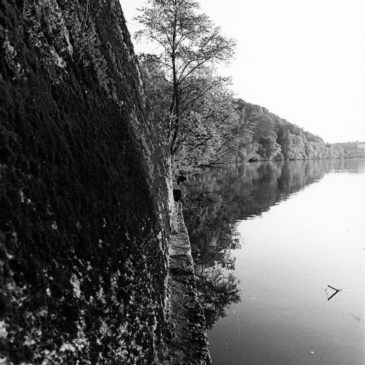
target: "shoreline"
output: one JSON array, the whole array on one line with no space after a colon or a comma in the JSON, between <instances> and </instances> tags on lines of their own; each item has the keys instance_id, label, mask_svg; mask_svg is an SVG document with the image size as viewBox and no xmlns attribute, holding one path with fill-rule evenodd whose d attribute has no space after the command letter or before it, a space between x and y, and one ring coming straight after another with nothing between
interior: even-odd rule
<instances>
[{"instance_id":1,"label":"shoreline","mask_svg":"<svg viewBox=\"0 0 365 365\"><path fill-rule=\"evenodd\" d=\"M205 317L198 296L196 287L194 267L189 236L184 220L182 206L182 202L177 202L172 213L173 228L168 252L169 258L169 264L167 281L168 285L168 294L166 310L166 316L169 327L168 332L168 347L165 358L166 363L170 365L186 364L197 365L203 365L211 363L209 348L209 343L206 328Z\"/></svg>"}]
</instances>

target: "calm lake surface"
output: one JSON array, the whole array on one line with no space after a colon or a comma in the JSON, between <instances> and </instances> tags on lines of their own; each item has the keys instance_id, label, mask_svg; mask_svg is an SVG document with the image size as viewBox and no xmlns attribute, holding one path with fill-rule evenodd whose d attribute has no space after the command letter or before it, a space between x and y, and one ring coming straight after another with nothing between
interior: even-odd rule
<instances>
[{"instance_id":1,"label":"calm lake surface","mask_svg":"<svg viewBox=\"0 0 365 365\"><path fill-rule=\"evenodd\" d=\"M189 199L185 215L192 242L199 288L204 302L209 332L210 348L214 365L305 365L309 364L328 365L363 365L365 361L364 315L365 279L365 161L347 160L343 161L307 161L240 165L205 171L189 180ZM337 293L327 285L343 290Z\"/></svg>"}]
</instances>

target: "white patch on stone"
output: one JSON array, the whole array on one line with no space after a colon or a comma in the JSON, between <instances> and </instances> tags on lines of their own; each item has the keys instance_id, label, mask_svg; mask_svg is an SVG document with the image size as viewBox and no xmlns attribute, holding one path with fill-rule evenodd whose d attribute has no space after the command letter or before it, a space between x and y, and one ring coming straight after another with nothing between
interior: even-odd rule
<instances>
[{"instance_id":1,"label":"white patch on stone","mask_svg":"<svg viewBox=\"0 0 365 365\"><path fill-rule=\"evenodd\" d=\"M108 328L107 324L103 321L101 324L99 331L102 336L105 336L108 332Z\"/></svg>"},{"instance_id":2,"label":"white patch on stone","mask_svg":"<svg viewBox=\"0 0 365 365\"><path fill-rule=\"evenodd\" d=\"M54 61L57 66L61 68L65 68L67 64L66 63L64 59L53 49L50 50L50 51L53 57Z\"/></svg>"},{"instance_id":3,"label":"white patch on stone","mask_svg":"<svg viewBox=\"0 0 365 365\"><path fill-rule=\"evenodd\" d=\"M70 343L66 343L62 345L60 349L60 352L64 352L68 351L71 352L76 352L76 351L75 347L71 344Z\"/></svg>"},{"instance_id":4,"label":"white patch on stone","mask_svg":"<svg viewBox=\"0 0 365 365\"><path fill-rule=\"evenodd\" d=\"M28 336L23 343L24 346L28 346L29 347L35 344L36 342L35 343L34 339L30 339Z\"/></svg>"},{"instance_id":5,"label":"white patch on stone","mask_svg":"<svg viewBox=\"0 0 365 365\"><path fill-rule=\"evenodd\" d=\"M57 231L58 230L58 226L56 221L53 221L51 227L54 231Z\"/></svg>"},{"instance_id":6,"label":"white patch on stone","mask_svg":"<svg viewBox=\"0 0 365 365\"><path fill-rule=\"evenodd\" d=\"M97 298L103 303L105 303L104 292L103 287L100 287L99 291L96 294Z\"/></svg>"},{"instance_id":7,"label":"white patch on stone","mask_svg":"<svg viewBox=\"0 0 365 365\"><path fill-rule=\"evenodd\" d=\"M7 259L13 259L14 257L14 255L12 255L7 252L6 251L6 255Z\"/></svg>"},{"instance_id":8,"label":"white patch on stone","mask_svg":"<svg viewBox=\"0 0 365 365\"><path fill-rule=\"evenodd\" d=\"M6 58L12 63L17 72L18 76L22 76L24 72L24 71L21 65L15 60L18 54L18 53L15 48L11 45L9 40L8 37L8 32L6 29L5 34L5 40L3 44L3 50L4 48Z\"/></svg>"},{"instance_id":9,"label":"white patch on stone","mask_svg":"<svg viewBox=\"0 0 365 365\"><path fill-rule=\"evenodd\" d=\"M71 278L70 282L73 287L73 291L74 293L77 298L80 298L81 294L80 286L80 282L78 278L73 274Z\"/></svg>"},{"instance_id":10,"label":"white patch on stone","mask_svg":"<svg viewBox=\"0 0 365 365\"><path fill-rule=\"evenodd\" d=\"M6 339L8 334L6 327L6 325L5 321L0 321L0 339ZM1 365L1 361L0 363Z\"/></svg>"},{"instance_id":11,"label":"white patch on stone","mask_svg":"<svg viewBox=\"0 0 365 365\"><path fill-rule=\"evenodd\" d=\"M19 192L21 203L24 203L25 201L24 193L21 189Z\"/></svg>"},{"instance_id":12,"label":"white patch on stone","mask_svg":"<svg viewBox=\"0 0 365 365\"><path fill-rule=\"evenodd\" d=\"M74 55L73 54L73 47L70 41L69 35L67 31L65 34L65 37L67 45L67 49L70 56Z\"/></svg>"}]
</instances>

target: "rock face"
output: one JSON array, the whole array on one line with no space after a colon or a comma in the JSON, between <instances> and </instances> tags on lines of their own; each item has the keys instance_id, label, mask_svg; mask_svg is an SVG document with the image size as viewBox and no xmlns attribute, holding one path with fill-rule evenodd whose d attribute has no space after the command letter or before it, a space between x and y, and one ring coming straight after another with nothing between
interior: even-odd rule
<instances>
[{"instance_id":1,"label":"rock face","mask_svg":"<svg viewBox=\"0 0 365 365\"><path fill-rule=\"evenodd\" d=\"M0 364L142 364L163 363L166 330L165 307L168 260L169 220L167 170L152 126L148 124L144 114L144 102L138 67L118 0L39 0L23 1L9 0L0 2L0 286Z\"/></svg>"}]
</instances>

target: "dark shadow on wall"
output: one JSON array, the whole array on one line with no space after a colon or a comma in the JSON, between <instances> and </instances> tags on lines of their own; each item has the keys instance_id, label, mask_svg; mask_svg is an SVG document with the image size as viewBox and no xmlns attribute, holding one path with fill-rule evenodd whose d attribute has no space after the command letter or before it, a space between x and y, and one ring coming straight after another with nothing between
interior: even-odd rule
<instances>
[{"instance_id":1,"label":"dark shadow on wall","mask_svg":"<svg viewBox=\"0 0 365 365\"><path fill-rule=\"evenodd\" d=\"M115 1L68 2L51 0L47 2L27 2L5 1L0 4L0 275L0 320L2 324L2 335L0 341L0 357L11 363L72 363L89 364L149 362L160 355L154 350L161 344L163 328L164 279L166 275L166 258L163 251L165 235L157 236L165 228L157 207L165 204L159 197L168 195L155 189L166 185L160 157L154 160L155 170L161 172L159 181L154 180L134 128L139 125L140 136L158 145L154 135L143 126L144 119L138 72L132 46L119 3Z\"/></svg>"}]
</instances>

